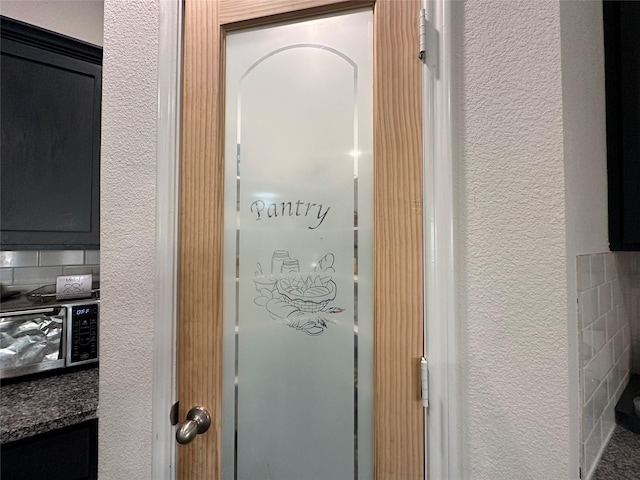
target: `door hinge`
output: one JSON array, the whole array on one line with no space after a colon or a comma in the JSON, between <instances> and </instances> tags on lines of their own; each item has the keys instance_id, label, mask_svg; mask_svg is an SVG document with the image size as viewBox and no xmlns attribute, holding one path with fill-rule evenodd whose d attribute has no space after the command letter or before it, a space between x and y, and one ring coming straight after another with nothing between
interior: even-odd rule
<instances>
[{"instance_id":1,"label":"door hinge","mask_svg":"<svg viewBox=\"0 0 640 480\"><path fill-rule=\"evenodd\" d=\"M418 58L424 61L426 54L426 32L427 24L426 13L425 9L421 9L419 17L419 53Z\"/></svg>"},{"instance_id":2,"label":"door hinge","mask_svg":"<svg viewBox=\"0 0 640 480\"><path fill-rule=\"evenodd\" d=\"M425 357L421 357L421 362L420 360L421 368L421 395L423 407L426 408L429 406L429 395L428 372L428 362Z\"/></svg>"},{"instance_id":3,"label":"door hinge","mask_svg":"<svg viewBox=\"0 0 640 480\"><path fill-rule=\"evenodd\" d=\"M439 49L438 33L433 24L433 23L427 20L426 10L421 8L419 18L419 51L418 58L426 63L429 68L435 68L438 62L438 47Z\"/></svg>"}]
</instances>

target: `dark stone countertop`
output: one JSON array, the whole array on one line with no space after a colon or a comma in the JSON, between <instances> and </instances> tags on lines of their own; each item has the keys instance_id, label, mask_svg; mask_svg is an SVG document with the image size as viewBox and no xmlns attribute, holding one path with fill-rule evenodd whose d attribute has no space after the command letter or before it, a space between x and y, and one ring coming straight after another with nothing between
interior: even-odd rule
<instances>
[{"instance_id":1,"label":"dark stone countertop","mask_svg":"<svg viewBox=\"0 0 640 480\"><path fill-rule=\"evenodd\" d=\"M97 416L98 396L98 368L93 368L3 385L0 389L0 445L81 422Z\"/></svg>"}]
</instances>

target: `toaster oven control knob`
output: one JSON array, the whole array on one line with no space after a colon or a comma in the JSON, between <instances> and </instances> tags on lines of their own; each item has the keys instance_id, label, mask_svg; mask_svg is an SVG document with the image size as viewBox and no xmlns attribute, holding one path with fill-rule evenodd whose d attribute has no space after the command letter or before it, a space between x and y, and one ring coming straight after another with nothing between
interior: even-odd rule
<instances>
[{"instance_id":1,"label":"toaster oven control knob","mask_svg":"<svg viewBox=\"0 0 640 480\"><path fill-rule=\"evenodd\" d=\"M196 406L191 409L187 414L187 420L179 424L176 433L176 438L177 442L184 445L189 443L194 440L197 435L205 433L209 428L211 424L211 418L209 412L204 407Z\"/></svg>"}]
</instances>

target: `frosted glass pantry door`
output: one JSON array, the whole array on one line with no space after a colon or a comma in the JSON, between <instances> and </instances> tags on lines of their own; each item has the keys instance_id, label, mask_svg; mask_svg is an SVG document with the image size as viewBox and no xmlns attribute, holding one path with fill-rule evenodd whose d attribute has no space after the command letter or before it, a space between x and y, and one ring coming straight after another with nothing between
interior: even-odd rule
<instances>
[{"instance_id":1,"label":"frosted glass pantry door","mask_svg":"<svg viewBox=\"0 0 640 480\"><path fill-rule=\"evenodd\" d=\"M225 233L224 254L222 470L224 479L255 480L332 480L372 478L372 264L373 260L372 233L372 95L373 76L372 12L370 10L230 33L226 37L225 149Z\"/></svg>"}]
</instances>

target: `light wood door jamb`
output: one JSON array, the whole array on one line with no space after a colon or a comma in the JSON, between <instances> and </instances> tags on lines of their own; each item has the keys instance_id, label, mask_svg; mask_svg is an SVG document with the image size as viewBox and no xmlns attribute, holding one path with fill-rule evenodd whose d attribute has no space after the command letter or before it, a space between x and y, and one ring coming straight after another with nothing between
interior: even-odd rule
<instances>
[{"instance_id":1,"label":"light wood door jamb","mask_svg":"<svg viewBox=\"0 0 640 480\"><path fill-rule=\"evenodd\" d=\"M374 238L375 265L374 270L374 470L376 480L420 480L424 478L424 448L423 411L420 399L419 359L423 348L423 313L421 64L417 57L419 0L377 0L374 6ZM187 446L179 447L178 479L219 478L221 453L222 331L223 180L224 96L224 33L232 29L341 11L371 5L373 1L305 0L185 0L184 22L180 235L178 383L182 419L193 405L206 405L212 416L212 429Z\"/></svg>"}]
</instances>

